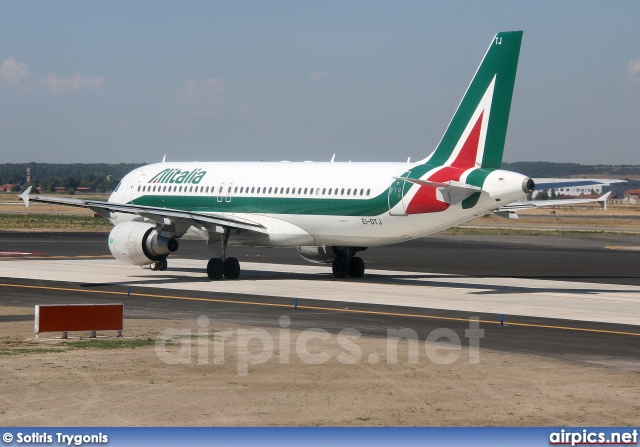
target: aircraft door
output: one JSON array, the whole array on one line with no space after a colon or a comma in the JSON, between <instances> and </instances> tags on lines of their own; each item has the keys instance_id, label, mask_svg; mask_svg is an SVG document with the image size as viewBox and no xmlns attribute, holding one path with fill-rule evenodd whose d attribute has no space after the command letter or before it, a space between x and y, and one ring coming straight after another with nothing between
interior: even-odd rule
<instances>
[{"instance_id":1,"label":"aircraft door","mask_svg":"<svg viewBox=\"0 0 640 447\"><path fill-rule=\"evenodd\" d=\"M235 182L230 182L227 189L226 200L226 202L231 202L231 195L233 191L234 183Z\"/></svg>"},{"instance_id":2,"label":"aircraft door","mask_svg":"<svg viewBox=\"0 0 640 447\"><path fill-rule=\"evenodd\" d=\"M217 200L218 202L222 202L225 196L225 182L221 182L217 190Z\"/></svg>"},{"instance_id":3,"label":"aircraft door","mask_svg":"<svg viewBox=\"0 0 640 447\"><path fill-rule=\"evenodd\" d=\"M394 179L394 181L389 188L388 196L389 214L393 216L407 216L404 196L406 191L410 185L404 180ZM401 173L396 174L395 177L407 177L410 175L410 171L406 171Z\"/></svg>"},{"instance_id":4,"label":"aircraft door","mask_svg":"<svg viewBox=\"0 0 640 447\"><path fill-rule=\"evenodd\" d=\"M128 182L120 187L124 187L123 196L123 203L129 203L133 200L136 195L137 188L140 183L140 179L142 171L137 170L132 173L131 177L126 181Z\"/></svg>"}]
</instances>

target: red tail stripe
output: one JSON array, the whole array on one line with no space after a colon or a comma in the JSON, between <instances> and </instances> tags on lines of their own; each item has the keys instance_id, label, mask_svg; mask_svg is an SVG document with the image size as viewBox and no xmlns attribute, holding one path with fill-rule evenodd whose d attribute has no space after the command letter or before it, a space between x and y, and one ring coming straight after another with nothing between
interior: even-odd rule
<instances>
[{"instance_id":1,"label":"red tail stripe","mask_svg":"<svg viewBox=\"0 0 640 447\"><path fill-rule=\"evenodd\" d=\"M482 112L473 128L467 138L461 150L455 160L451 164L451 166L465 170L474 166L475 165L480 137L482 121L484 112Z\"/></svg>"},{"instance_id":2,"label":"red tail stripe","mask_svg":"<svg viewBox=\"0 0 640 447\"><path fill-rule=\"evenodd\" d=\"M458 181L464 172L475 165L479 143L483 116L484 112L482 112L467 138L455 160L448 166L443 167L430 176L429 180L436 182L443 182L451 180ZM407 214L417 214L439 212L446 210L450 205L446 203L439 201L436 196L436 189L432 187L420 186L411 201L408 205L406 210Z\"/></svg>"}]
</instances>

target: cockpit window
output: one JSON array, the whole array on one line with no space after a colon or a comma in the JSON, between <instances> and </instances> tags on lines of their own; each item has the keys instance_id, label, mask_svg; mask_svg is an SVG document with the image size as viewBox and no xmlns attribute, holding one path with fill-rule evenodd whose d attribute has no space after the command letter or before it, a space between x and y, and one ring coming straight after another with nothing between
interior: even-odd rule
<instances>
[{"instance_id":1,"label":"cockpit window","mask_svg":"<svg viewBox=\"0 0 640 447\"><path fill-rule=\"evenodd\" d=\"M121 182L120 181L116 187L113 192L117 192L120 186L121 186Z\"/></svg>"}]
</instances>

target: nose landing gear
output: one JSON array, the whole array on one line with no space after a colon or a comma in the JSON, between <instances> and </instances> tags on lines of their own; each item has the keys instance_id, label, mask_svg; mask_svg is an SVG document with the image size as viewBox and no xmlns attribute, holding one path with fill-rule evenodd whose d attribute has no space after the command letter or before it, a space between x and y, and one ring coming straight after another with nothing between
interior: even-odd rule
<instances>
[{"instance_id":1,"label":"nose landing gear","mask_svg":"<svg viewBox=\"0 0 640 447\"><path fill-rule=\"evenodd\" d=\"M151 265L151 270L156 271L161 270L159 271L164 271L166 270L168 265L167 258L165 257L159 260Z\"/></svg>"}]
</instances>

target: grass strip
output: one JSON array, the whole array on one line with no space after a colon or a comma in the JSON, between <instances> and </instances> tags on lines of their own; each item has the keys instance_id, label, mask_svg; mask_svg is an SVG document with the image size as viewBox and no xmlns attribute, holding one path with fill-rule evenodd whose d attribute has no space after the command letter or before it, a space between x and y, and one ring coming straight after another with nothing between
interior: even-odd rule
<instances>
[{"instance_id":1,"label":"grass strip","mask_svg":"<svg viewBox=\"0 0 640 447\"><path fill-rule=\"evenodd\" d=\"M101 218L95 218L91 216L75 215L35 214L22 214L0 213L0 227L4 230L32 230L49 231L66 230L89 231L108 231L113 227L109 220Z\"/></svg>"}]
</instances>

